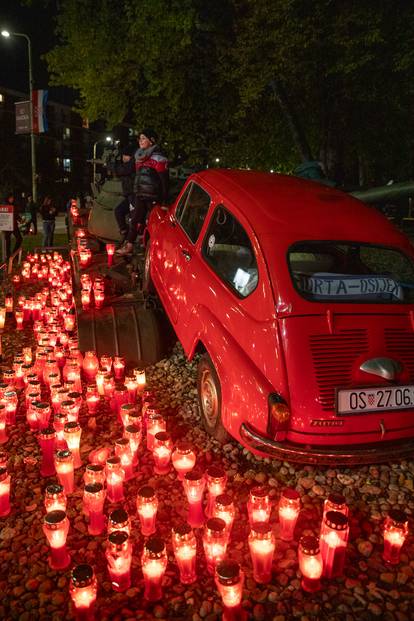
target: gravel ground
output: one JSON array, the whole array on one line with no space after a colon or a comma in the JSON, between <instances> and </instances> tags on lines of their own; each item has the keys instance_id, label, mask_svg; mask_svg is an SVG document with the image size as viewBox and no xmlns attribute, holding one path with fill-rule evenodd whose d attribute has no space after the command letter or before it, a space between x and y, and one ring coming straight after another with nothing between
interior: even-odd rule
<instances>
[{"instance_id":1,"label":"gravel ground","mask_svg":"<svg viewBox=\"0 0 414 621\"><path fill-rule=\"evenodd\" d=\"M208 436L200 427L196 394L196 360L189 364L177 344L170 357L147 369L148 387L155 392L159 406L168 419L168 429L175 439L185 437L197 446L197 461L201 469L212 463L223 464L229 479L228 488L235 498L236 516L227 555L241 563L246 576L243 605L250 619L257 621L363 620L376 619L407 621L414 618L412 610L414 563L414 548L412 535L406 541L399 566L389 567L383 563L381 526L386 512L392 507L407 511L412 529L414 460L385 465L359 467L354 469L305 466L255 458L234 441L222 446ZM76 472L77 489L68 500L69 533L68 542L73 564L87 562L94 566L99 585L95 618L106 620L162 619L215 621L221 618L221 603L213 580L206 571L201 542L201 532L197 532L198 546L198 581L192 585L181 585L170 542L171 527L185 519L187 509L182 487L173 473L165 476L154 476L151 455L141 446L140 463L136 478L126 483L126 507L132 519L134 548L131 588L125 593L113 593L106 569L105 536L91 537L87 531L87 524L81 511L83 467ZM2 448L9 453L9 468L12 478L12 514L0 520L0 619L28 621L40 619L72 619L73 613L68 593L69 571L57 572L48 567L48 547L42 531L44 488L55 479L41 477L39 470L39 450L36 438L27 427L24 408L20 408L16 426L10 430L10 440ZM249 488L256 483L268 483L275 506L282 487L293 486L301 493L302 508L297 525L295 541L290 544L277 540L271 585L259 585L254 582L247 543L248 525L246 506ZM301 588L297 560L297 542L301 535L318 533L324 497L331 491L343 493L347 499L351 514L351 531L344 577L330 581L324 580L322 590L315 594L304 593ZM166 539L169 559L164 581L164 597L158 604L149 604L143 598L143 579L139 560L143 542L135 509L136 491L144 482L156 487L160 502L157 521L159 534ZM96 418L88 418L84 406L80 418L82 426L81 454L85 464L91 449L110 444L122 434L120 425L103 400ZM3 338L3 366L10 366L13 357L24 346L35 343L30 328L16 333L9 318ZM278 526L274 509L271 520L277 537Z\"/></svg>"}]
</instances>

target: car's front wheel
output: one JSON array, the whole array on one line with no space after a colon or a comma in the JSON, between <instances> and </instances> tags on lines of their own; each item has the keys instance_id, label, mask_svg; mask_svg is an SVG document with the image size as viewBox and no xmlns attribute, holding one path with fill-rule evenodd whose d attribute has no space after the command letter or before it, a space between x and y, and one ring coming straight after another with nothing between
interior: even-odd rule
<instances>
[{"instance_id":1,"label":"car's front wheel","mask_svg":"<svg viewBox=\"0 0 414 621\"><path fill-rule=\"evenodd\" d=\"M221 408L222 402L220 381L215 368L207 353L201 356L198 366L198 373L197 384L200 410L204 427L208 433L219 441L224 443L228 439L228 435L222 423L221 414Z\"/></svg>"},{"instance_id":2,"label":"car's front wheel","mask_svg":"<svg viewBox=\"0 0 414 621\"><path fill-rule=\"evenodd\" d=\"M150 240L148 239L145 249L145 255L143 271L142 282L142 289L144 293L153 294L155 293L155 289L151 279L150 270L151 265L150 264Z\"/></svg>"}]
</instances>

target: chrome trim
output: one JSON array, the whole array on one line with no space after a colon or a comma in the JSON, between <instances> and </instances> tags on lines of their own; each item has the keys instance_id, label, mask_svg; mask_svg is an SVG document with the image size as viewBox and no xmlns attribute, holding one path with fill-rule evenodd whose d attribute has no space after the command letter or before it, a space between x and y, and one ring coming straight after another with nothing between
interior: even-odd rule
<instances>
[{"instance_id":1,"label":"chrome trim","mask_svg":"<svg viewBox=\"0 0 414 621\"><path fill-rule=\"evenodd\" d=\"M367 360L360 365L360 370L369 374L381 377L388 380L395 380L396 375L400 373L402 369L402 365L398 362L390 358L382 357L378 357Z\"/></svg>"}]
</instances>

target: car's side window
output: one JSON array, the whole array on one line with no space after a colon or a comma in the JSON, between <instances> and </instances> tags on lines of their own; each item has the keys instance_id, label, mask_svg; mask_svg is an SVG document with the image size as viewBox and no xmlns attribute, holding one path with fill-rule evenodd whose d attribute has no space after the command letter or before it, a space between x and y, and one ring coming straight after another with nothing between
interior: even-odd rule
<instances>
[{"instance_id":1,"label":"car's side window","mask_svg":"<svg viewBox=\"0 0 414 621\"><path fill-rule=\"evenodd\" d=\"M178 215L179 204L177 208L176 215L178 221L185 232L194 244L197 240L208 212L211 200L209 195L200 186L193 182L191 185L190 192L187 200L183 202L183 207Z\"/></svg>"},{"instance_id":2,"label":"car's side window","mask_svg":"<svg viewBox=\"0 0 414 621\"><path fill-rule=\"evenodd\" d=\"M214 212L203 243L203 255L206 261L223 281L242 297L247 297L256 289L258 281L258 268L253 248L249 236L243 227L238 221L223 205L219 205Z\"/></svg>"},{"instance_id":3,"label":"car's side window","mask_svg":"<svg viewBox=\"0 0 414 621\"><path fill-rule=\"evenodd\" d=\"M180 199L176 208L175 212L175 216L178 221L180 221L181 216L187 201L189 195L193 184L191 182L187 187Z\"/></svg>"}]
</instances>

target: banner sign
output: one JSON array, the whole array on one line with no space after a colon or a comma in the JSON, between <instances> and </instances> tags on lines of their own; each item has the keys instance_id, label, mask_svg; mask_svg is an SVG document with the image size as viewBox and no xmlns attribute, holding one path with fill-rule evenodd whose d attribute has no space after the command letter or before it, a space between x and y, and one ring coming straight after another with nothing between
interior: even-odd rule
<instances>
[{"instance_id":1,"label":"banner sign","mask_svg":"<svg viewBox=\"0 0 414 621\"><path fill-rule=\"evenodd\" d=\"M48 96L48 90L34 90L32 95L33 99L33 132L36 134L47 132L48 128L46 113L46 109Z\"/></svg>"},{"instance_id":2,"label":"banner sign","mask_svg":"<svg viewBox=\"0 0 414 621\"><path fill-rule=\"evenodd\" d=\"M13 205L0 205L0 231L13 231Z\"/></svg>"},{"instance_id":3,"label":"banner sign","mask_svg":"<svg viewBox=\"0 0 414 621\"><path fill-rule=\"evenodd\" d=\"M15 102L15 117L16 127L15 134L25 134L30 133L31 128L30 125L30 101L21 101L19 102Z\"/></svg>"}]
</instances>

